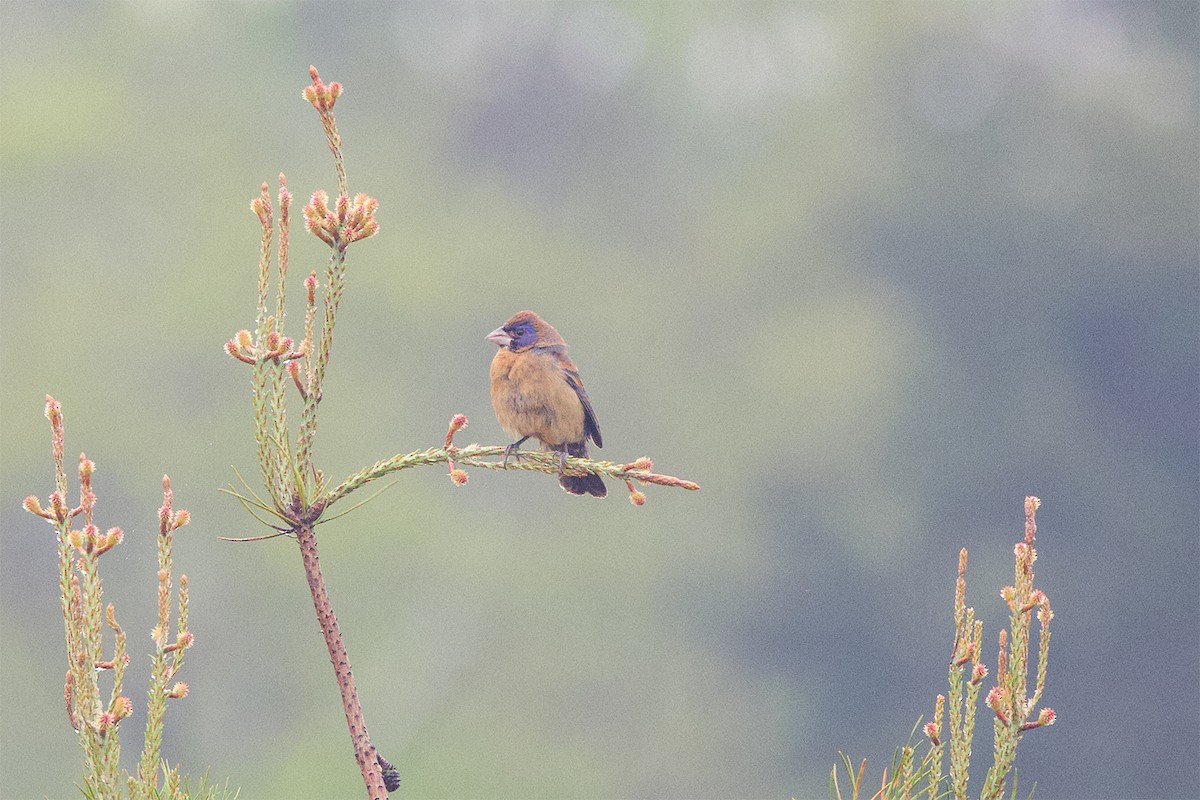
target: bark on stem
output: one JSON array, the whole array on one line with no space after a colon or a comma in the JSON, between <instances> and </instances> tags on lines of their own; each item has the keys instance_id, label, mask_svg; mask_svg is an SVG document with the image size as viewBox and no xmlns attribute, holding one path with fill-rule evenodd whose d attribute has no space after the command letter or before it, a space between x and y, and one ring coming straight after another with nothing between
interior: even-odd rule
<instances>
[{"instance_id":1,"label":"bark on stem","mask_svg":"<svg viewBox=\"0 0 1200 800\"><path fill-rule=\"evenodd\" d=\"M315 533L311 524L307 523L295 528L316 613L329 653L341 694L354 751L370 798L374 800L384 800L387 796L376 751L370 740L340 628L328 596L320 567Z\"/></svg>"}]
</instances>

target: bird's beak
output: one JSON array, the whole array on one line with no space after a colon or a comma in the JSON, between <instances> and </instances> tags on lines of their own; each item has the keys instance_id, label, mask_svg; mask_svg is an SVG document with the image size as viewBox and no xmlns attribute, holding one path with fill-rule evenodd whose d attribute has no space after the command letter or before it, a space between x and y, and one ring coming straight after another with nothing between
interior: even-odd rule
<instances>
[{"instance_id":1,"label":"bird's beak","mask_svg":"<svg viewBox=\"0 0 1200 800\"><path fill-rule=\"evenodd\" d=\"M512 342L512 337L507 334L502 327L493 331L486 336L485 340L490 341L502 348L506 347Z\"/></svg>"}]
</instances>

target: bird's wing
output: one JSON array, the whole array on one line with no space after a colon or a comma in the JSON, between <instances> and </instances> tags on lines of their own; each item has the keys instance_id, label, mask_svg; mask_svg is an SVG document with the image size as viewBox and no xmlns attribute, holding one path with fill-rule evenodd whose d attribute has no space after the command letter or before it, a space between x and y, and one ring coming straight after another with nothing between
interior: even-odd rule
<instances>
[{"instance_id":1,"label":"bird's wing","mask_svg":"<svg viewBox=\"0 0 1200 800\"><path fill-rule=\"evenodd\" d=\"M597 447L602 447L602 439L596 416L580 377L576 370L563 367L564 376L568 384L575 392L581 403L584 410L584 440L590 437Z\"/></svg>"}]
</instances>

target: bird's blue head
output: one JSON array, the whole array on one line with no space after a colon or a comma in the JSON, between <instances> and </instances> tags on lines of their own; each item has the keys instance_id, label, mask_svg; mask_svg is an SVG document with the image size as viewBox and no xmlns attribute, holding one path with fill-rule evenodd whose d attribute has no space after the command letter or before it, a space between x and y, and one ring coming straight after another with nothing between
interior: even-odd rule
<instances>
[{"instance_id":1,"label":"bird's blue head","mask_svg":"<svg viewBox=\"0 0 1200 800\"><path fill-rule=\"evenodd\" d=\"M561 352L566 350L565 342L555 329L531 311L522 311L512 317L501 327L492 332L485 338L500 347L515 351L519 351L534 347L549 349L559 348Z\"/></svg>"},{"instance_id":2,"label":"bird's blue head","mask_svg":"<svg viewBox=\"0 0 1200 800\"><path fill-rule=\"evenodd\" d=\"M532 321L526 320L522 320L506 326L503 329L512 339L509 345L509 349L516 350L535 345L538 341L538 333Z\"/></svg>"}]
</instances>

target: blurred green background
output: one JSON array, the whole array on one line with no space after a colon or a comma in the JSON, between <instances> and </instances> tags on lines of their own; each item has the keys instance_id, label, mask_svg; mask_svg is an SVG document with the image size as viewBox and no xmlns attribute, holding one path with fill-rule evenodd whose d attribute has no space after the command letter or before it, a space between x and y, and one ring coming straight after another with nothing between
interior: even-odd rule
<instances>
[{"instance_id":1,"label":"blurred green background","mask_svg":"<svg viewBox=\"0 0 1200 800\"><path fill-rule=\"evenodd\" d=\"M438 445L453 412L472 419L460 442L505 443L487 400L488 332L520 308L535 308L570 341L604 430L604 459L652 456L658 468L702 483L701 493L650 488L645 508L631 508L619 484L605 502L566 496L549 476L478 471L458 490L440 468L409 471L373 504L322 529L322 557L376 745L403 773L402 797L823 797L837 751L870 757L873 780L945 683L957 550L970 548L968 599L984 620L991 669L1026 493L1042 496L1037 577L1057 612L1047 695L1060 722L1023 740L1019 785L1043 798L1190 797L1200 781L1198 407L1198 39L1196 3L462 4L0 3L1 446L0 795L74 797L80 753L62 712L63 655L52 536L19 502L53 488L44 394L64 403L68 452L96 459L99 524L124 526L127 541L104 561L106 592L131 636L129 687L139 710L122 728L129 767L140 745L154 597L154 533L164 471L195 521L179 536L175 565L191 577L194 646L183 674L192 696L169 707L164 754L191 773L229 779L245 798L356 797L363 792L294 543L227 544L216 539L262 532L218 486L256 472L247 369L224 356L222 342L253 321L259 227L247 204L282 169L299 203L336 181L315 113L300 97L310 62L347 87L337 107L352 188L380 200L381 235L353 248L317 445L318 462L336 479L387 455ZM292 285L327 257L316 238L296 233ZM990 752L990 723L982 712L976 757Z\"/></svg>"}]
</instances>

